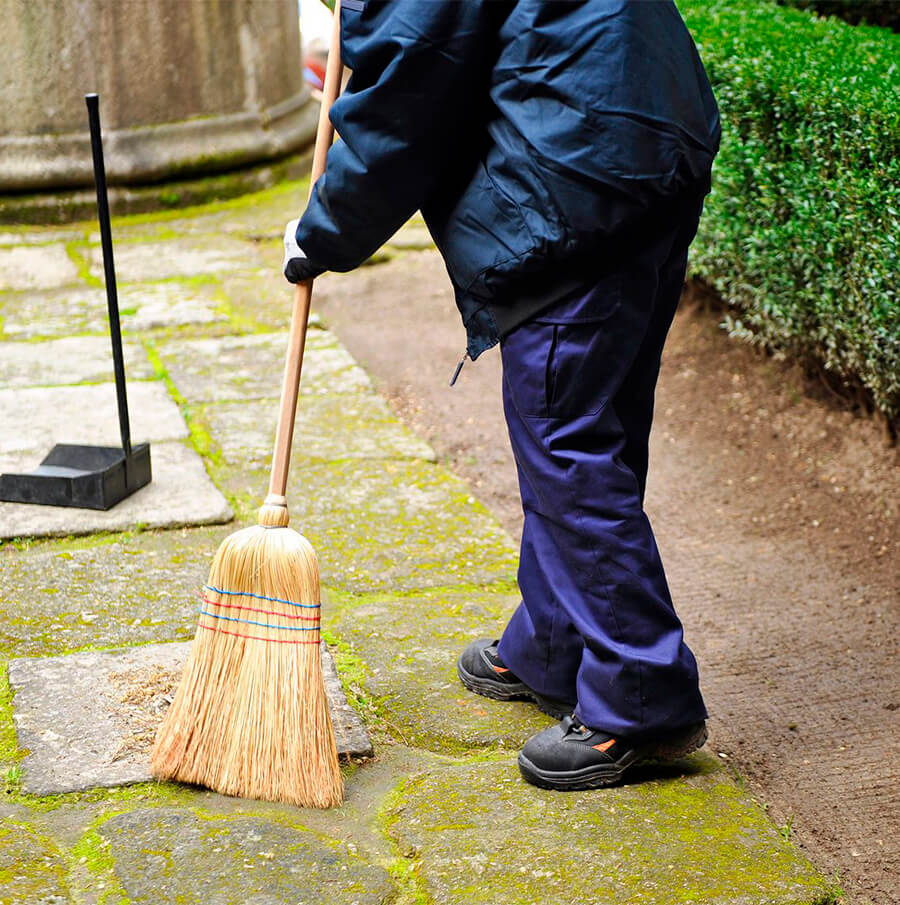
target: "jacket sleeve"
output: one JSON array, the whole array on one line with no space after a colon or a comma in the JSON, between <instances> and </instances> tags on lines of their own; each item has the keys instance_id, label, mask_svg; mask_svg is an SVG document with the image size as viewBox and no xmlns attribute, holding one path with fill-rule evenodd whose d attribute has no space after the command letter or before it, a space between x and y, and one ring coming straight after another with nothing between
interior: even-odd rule
<instances>
[{"instance_id":1,"label":"jacket sleeve","mask_svg":"<svg viewBox=\"0 0 900 905\"><path fill-rule=\"evenodd\" d=\"M326 170L317 182L297 230L297 241L311 261L326 269L342 271L354 269L382 245L427 199L455 158L482 128L498 29L498 19L507 4L488 0L344 0L341 13L343 63L353 70L347 88L331 109L331 119L340 137L328 153Z\"/></svg>"}]
</instances>

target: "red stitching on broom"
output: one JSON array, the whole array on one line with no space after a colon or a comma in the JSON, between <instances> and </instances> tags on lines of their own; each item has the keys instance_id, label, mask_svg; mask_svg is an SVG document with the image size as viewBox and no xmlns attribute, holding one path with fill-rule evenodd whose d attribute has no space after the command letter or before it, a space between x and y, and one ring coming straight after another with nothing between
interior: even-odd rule
<instances>
[{"instance_id":1,"label":"red stitching on broom","mask_svg":"<svg viewBox=\"0 0 900 905\"><path fill-rule=\"evenodd\" d=\"M219 601L211 600L201 593L197 594L203 602L210 605L225 609L235 609L275 616L283 618L296 620L318 622L320 618L318 615L312 616L295 615L288 613L280 613L263 609L242 606L238 604L230 604Z\"/></svg>"},{"instance_id":2,"label":"red stitching on broom","mask_svg":"<svg viewBox=\"0 0 900 905\"><path fill-rule=\"evenodd\" d=\"M293 638L284 639L266 638L242 634L238 632L233 632L213 626L205 625L202 621L198 621L198 628L203 628L208 630L249 640L258 640L271 643L306 644L320 644L320 640L291 639Z\"/></svg>"}]
</instances>

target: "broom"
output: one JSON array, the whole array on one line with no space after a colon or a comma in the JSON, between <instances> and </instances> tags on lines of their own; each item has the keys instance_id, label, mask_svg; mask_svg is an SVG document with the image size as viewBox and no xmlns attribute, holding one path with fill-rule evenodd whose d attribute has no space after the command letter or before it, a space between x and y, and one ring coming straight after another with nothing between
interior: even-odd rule
<instances>
[{"instance_id":1,"label":"broom","mask_svg":"<svg viewBox=\"0 0 900 905\"><path fill-rule=\"evenodd\" d=\"M202 594L198 628L176 696L156 736L151 761L152 776L204 786L224 794L324 808L341 803L343 786L321 667L319 573L314 551L305 538L290 528L285 492L312 286L311 280L296 286L269 491L258 515L258 524L234 533L219 546ZM327 115L340 85L340 11L337 3L312 168L311 186L322 173L334 133Z\"/></svg>"}]
</instances>

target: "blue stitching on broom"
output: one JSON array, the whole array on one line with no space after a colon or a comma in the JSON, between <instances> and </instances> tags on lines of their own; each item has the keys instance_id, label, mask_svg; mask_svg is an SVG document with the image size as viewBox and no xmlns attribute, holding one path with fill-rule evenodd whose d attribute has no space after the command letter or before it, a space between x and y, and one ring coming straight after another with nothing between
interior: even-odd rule
<instances>
[{"instance_id":1,"label":"blue stitching on broom","mask_svg":"<svg viewBox=\"0 0 900 905\"><path fill-rule=\"evenodd\" d=\"M230 591L217 588L210 585L203 585L205 589L212 591L216 593L231 596L244 596L305 608L320 608L322 604L313 604L299 603L275 597L270 597L250 592L244 592Z\"/></svg>"}]
</instances>

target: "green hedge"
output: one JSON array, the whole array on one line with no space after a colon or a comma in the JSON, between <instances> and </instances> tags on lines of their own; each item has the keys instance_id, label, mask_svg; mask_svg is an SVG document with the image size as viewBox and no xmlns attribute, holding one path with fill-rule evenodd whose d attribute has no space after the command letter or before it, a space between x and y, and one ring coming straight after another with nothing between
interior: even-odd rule
<instances>
[{"instance_id":1,"label":"green hedge","mask_svg":"<svg viewBox=\"0 0 900 905\"><path fill-rule=\"evenodd\" d=\"M892 420L900 416L900 45L900 36L886 30L815 18L799 10L747 0L683 0L679 4L700 49L719 102L723 119L723 142L714 170L714 186L692 255L691 272L714 285L732 309L728 322L731 332L809 362L818 360L827 370L870 391L876 406Z\"/></svg>"},{"instance_id":2,"label":"green hedge","mask_svg":"<svg viewBox=\"0 0 900 905\"><path fill-rule=\"evenodd\" d=\"M866 23L891 28L895 31L900 31L900 4L895 0L778 0L779 3L813 11L824 16L836 16L853 24Z\"/></svg>"}]
</instances>

